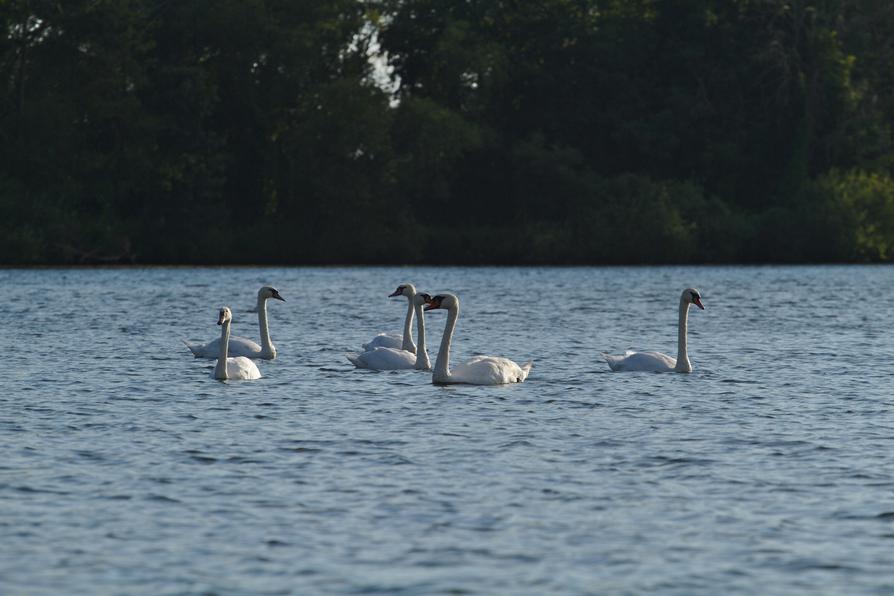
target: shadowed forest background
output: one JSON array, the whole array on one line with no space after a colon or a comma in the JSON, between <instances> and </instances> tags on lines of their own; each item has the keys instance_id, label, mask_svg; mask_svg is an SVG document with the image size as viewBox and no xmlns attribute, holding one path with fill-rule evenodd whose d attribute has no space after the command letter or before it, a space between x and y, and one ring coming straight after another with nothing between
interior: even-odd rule
<instances>
[{"instance_id":1,"label":"shadowed forest background","mask_svg":"<svg viewBox=\"0 0 894 596\"><path fill-rule=\"evenodd\" d=\"M153 263L579 263L886 261L894 257L894 4L886 0L771 1L741 0L542 0L537 2L476 0L68 0L64 2L0 0L0 94L0 262L7 264L127 262Z\"/></svg>"}]
</instances>

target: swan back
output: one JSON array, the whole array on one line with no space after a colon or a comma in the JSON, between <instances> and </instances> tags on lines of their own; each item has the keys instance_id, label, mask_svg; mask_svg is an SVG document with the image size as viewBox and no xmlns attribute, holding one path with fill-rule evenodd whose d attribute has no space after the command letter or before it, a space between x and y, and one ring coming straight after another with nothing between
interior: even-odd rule
<instances>
[{"instance_id":1,"label":"swan back","mask_svg":"<svg viewBox=\"0 0 894 596\"><path fill-rule=\"evenodd\" d=\"M401 348L403 341L403 336L398 334L390 333L379 333L369 342L362 345L363 351L369 351L379 347L385 347L397 349Z\"/></svg>"},{"instance_id":2,"label":"swan back","mask_svg":"<svg viewBox=\"0 0 894 596\"><path fill-rule=\"evenodd\" d=\"M253 380L260 379L262 376L256 364L248 358L244 357L228 357L226 361L226 377L219 377L215 374L216 370L212 372L212 378L219 380Z\"/></svg>"},{"instance_id":3,"label":"swan back","mask_svg":"<svg viewBox=\"0 0 894 596\"><path fill-rule=\"evenodd\" d=\"M508 358L489 356L477 356L464 363L455 366L450 372L451 382L481 385L492 385L518 383L525 381L533 365L532 360L521 366Z\"/></svg>"},{"instance_id":4,"label":"swan back","mask_svg":"<svg viewBox=\"0 0 894 596\"><path fill-rule=\"evenodd\" d=\"M416 360L416 356L408 351L392 348L377 347L372 350L359 353L350 353L346 354L347 359L356 367L377 370L393 370L410 369L414 368Z\"/></svg>"},{"instance_id":5,"label":"swan back","mask_svg":"<svg viewBox=\"0 0 894 596\"><path fill-rule=\"evenodd\" d=\"M240 356L250 358L262 358L262 349L260 345L250 339L234 336L229 339L228 353L235 357ZM219 337L205 344L195 344L183 341L196 358L214 359L218 357L220 346L220 339Z\"/></svg>"},{"instance_id":6,"label":"swan back","mask_svg":"<svg viewBox=\"0 0 894 596\"><path fill-rule=\"evenodd\" d=\"M635 371L648 372L667 372L675 370L676 360L666 355L659 352L638 352L628 351L622 356L618 355L602 354L609 365L612 371L621 372L631 372Z\"/></svg>"}]
</instances>

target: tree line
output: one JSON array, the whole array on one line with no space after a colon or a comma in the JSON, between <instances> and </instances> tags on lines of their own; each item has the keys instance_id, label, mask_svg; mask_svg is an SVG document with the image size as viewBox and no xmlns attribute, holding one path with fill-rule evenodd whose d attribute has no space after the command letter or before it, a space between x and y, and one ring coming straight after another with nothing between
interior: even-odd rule
<instances>
[{"instance_id":1,"label":"tree line","mask_svg":"<svg viewBox=\"0 0 894 596\"><path fill-rule=\"evenodd\" d=\"M357 0L65 0L0 0L0 263L556 263L833 262L888 261L894 257L894 5L886 0Z\"/></svg>"}]
</instances>

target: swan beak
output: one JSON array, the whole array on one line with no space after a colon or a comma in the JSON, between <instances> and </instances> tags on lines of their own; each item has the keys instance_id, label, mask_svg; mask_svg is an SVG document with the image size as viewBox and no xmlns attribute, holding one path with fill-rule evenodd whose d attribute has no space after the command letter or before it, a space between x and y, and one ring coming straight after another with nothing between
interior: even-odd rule
<instances>
[{"instance_id":1,"label":"swan beak","mask_svg":"<svg viewBox=\"0 0 894 596\"><path fill-rule=\"evenodd\" d=\"M275 292L272 294L272 298L285 302L285 299L277 292Z\"/></svg>"},{"instance_id":2,"label":"swan beak","mask_svg":"<svg viewBox=\"0 0 894 596\"><path fill-rule=\"evenodd\" d=\"M696 298L694 302L694 304L700 308L700 309L705 310L705 308L701 302L700 298Z\"/></svg>"},{"instance_id":3,"label":"swan beak","mask_svg":"<svg viewBox=\"0 0 894 596\"><path fill-rule=\"evenodd\" d=\"M402 295L402 288L399 288L396 290L387 297L396 297Z\"/></svg>"},{"instance_id":4,"label":"swan beak","mask_svg":"<svg viewBox=\"0 0 894 596\"><path fill-rule=\"evenodd\" d=\"M429 311L438 308L434 303L427 303L423 308L424 311Z\"/></svg>"}]
</instances>

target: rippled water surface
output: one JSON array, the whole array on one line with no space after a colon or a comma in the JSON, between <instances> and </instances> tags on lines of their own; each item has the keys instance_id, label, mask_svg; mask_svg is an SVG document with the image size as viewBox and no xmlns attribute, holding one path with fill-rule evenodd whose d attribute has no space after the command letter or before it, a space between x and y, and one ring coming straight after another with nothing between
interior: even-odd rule
<instances>
[{"instance_id":1,"label":"rippled water surface","mask_svg":"<svg viewBox=\"0 0 894 596\"><path fill-rule=\"evenodd\" d=\"M722 268L364 268L0 270L0 336L5 351L0 396L0 592L9 593L495 594L500 593L881 593L894 591L894 269L883 267ZM380 331L400 329L406 301L385 298L403 280L429 292L454 291L463 301L452 356L460 360L481 352L536 363L527 383L504 387L434 387L426 373L355 371L343 355ZM280 357L260 364L262 380L224 383L209 378L213 361L194 360L180 339L212 340L220 304L234 308L233 333L258 338L256 315L249 313L258 287L276 285L288 302L270 302L270 328ZM599 352L641 348L675 353L677 296L689 285L699 288L707 310L690 313L691 374L610 373ZM445 320L443 310L427 316L433 362Z\"/></svg>"}]
</instances>

